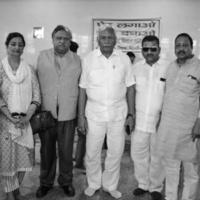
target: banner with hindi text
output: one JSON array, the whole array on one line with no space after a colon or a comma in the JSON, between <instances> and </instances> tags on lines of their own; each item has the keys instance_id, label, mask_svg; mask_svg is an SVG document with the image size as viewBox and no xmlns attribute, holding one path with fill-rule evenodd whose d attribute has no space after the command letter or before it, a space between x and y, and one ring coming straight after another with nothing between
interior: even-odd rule
<instances>
[{"instance_id":1,"label":"banner with hindi text","mask_svg":"<svg viewBox=\"0 0 200 200\"><path fill-rule=\"evenodd\" d=\"M94 49L98 47L97 40L97 36L99 28L102 26L108 25L113 27L115 29L117 37L117 41L116 48L121 50L125 52L130 51L136 52L140 52L141 50L141 42L144 36L149 35L155 35L159 38L160 30L160 18L151 18L149 19L126 19L128 20L122 19L93 19L93 49Z\"/></svg>"}]
</instances>

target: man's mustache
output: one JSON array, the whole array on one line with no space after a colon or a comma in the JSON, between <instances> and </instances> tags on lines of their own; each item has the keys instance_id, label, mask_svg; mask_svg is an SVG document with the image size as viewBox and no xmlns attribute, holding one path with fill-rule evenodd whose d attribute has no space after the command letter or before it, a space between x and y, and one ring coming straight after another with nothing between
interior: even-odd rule
<instances>
[{"instance_id":1,"label":"man's mustache","mask_svg":"<svg viewBox=\"0 0 200 200\"><path fill-rule=\"evenodd\" d=\"M181 54L181 53L185 54L186 52L182 50L177 52L179 53L177 54Z\"/></svg>"}]
</instances>

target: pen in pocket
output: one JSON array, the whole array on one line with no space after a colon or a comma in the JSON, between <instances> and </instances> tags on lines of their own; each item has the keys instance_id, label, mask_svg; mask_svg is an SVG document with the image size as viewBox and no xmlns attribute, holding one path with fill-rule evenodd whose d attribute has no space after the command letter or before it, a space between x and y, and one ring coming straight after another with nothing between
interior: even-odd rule
<instances>
[{"instance_id":1,"label":"pen in pocket","mask_svg":"<svg viewBox=\"0 0 200 200\"><path fill-rule=\"evenodd\" d=\"M199 85L200 82L197 78L192 75L189 74L187 77L191 79L196 80Z\"/></svg>"}]
</instances>

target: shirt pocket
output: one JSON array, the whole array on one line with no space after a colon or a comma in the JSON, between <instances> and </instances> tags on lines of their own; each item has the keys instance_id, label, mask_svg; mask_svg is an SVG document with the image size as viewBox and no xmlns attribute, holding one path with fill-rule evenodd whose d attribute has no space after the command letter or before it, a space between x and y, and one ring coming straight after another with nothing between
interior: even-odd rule
<instances>
[{"instance_id":1,"label":"shirt pocket","mask_svg":"<svg viewBox=\"0 0 200 200\"><path fill-rule=\"evenodd\" d=\"M123 84L125 84L125 71L120 67L116 67L113 71L112 73L113 77L113 81L116 83Z\"/></svg>"},{"instance_id":2,"label":"shirt pocket","mask_svg":"<svg viewBox=\"0 0 200 200\"><path fill-rule=\"evenodd\" d=\"M89 80L88 78L89 82L89 85L92 86L98 86L96 87L101 86L103 86L105 82L105 71L102 69L96 69L92 70L89 74Z\"/></svg>"},{"instance_id":3,"label":"shirt pocket","mask_svg":"<svg viewBox=\"0 0 200 200\"><path fill-rule=\"evenodd\" d=\"M196 80L189 77L189 74L188 76L186 75L185 75L180 78L178 86L179 90L185 93L190 94L194 93L198 88L199 85L197 79ZM193 77L195 77L194 75Z\"/></svg>"}]
</instances>

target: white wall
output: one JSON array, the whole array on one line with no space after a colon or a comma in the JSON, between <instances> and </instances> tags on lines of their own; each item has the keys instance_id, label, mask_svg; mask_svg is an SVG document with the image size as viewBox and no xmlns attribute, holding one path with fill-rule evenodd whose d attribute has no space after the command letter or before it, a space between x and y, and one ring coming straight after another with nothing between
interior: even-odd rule
<instances>
[{"instance_id":1,"label":"white wall","mask_svg":"<svg viewBox=\"0 0 200 200\"><path fill-rule=\"evenodd\" d=\"M173 45L175 36L181 32L189 32L195 41L194 53L200 58L200 1L196 0L0 0L0 57L5 56L5 48L4 44L7 34L12 31L18 31L24 34L27 44L24 55L30 63L34 63L40 50L51 47L51 33L57 24L62 24L67 26L73 31L74 40L78 42L80 46L78 53L82 56L91 50L92 32L92 18L130 19L139 18L161 18L161 31L160 35L162 50L162 56L168 58L170 60L174 58L174 54ZM33 39L32 32L34 26L43 26L45 30L45 39Z\"/></svg>"}]
</instances>

